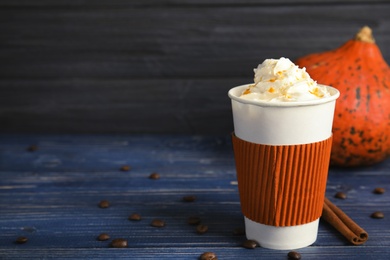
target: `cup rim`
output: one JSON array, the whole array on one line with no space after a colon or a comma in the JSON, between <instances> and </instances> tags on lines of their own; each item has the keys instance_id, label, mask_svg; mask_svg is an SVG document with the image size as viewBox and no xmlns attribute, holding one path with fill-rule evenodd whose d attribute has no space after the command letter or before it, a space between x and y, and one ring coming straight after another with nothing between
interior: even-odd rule
<instances>
[{"instance_id":1,"label":"cup rim","mask_svg":"<svg viewBox=\"0 0 390 260\"><path fill-rule=\"evenodd\" d=\"M336 88L321 84L317 85L326 87L331 94L329 97L313 100L302 101L280 102L273 102L258 100L250 100L239 97L237 94L241 94L244 89L253 84L246 84L238 86L232 88L228 91L228 95L231 99L241 103L247 104L251 104L259 106L285 107L291 107L304 106L317 105L334 101L340 96L340 92Z\"/></svg>"}]
</instances>

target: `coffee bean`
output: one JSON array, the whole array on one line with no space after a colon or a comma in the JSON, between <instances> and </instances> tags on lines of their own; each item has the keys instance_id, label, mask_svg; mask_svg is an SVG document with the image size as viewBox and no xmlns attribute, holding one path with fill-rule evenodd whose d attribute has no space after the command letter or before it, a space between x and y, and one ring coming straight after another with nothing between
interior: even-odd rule
<instances>
[{"instance_id":1,"label":"coffee bean","mask_svg":"<svg viewBox=\"0 0 390 260\"><path fill-rule=\"evenodd\" d=\"M257 242L253 240L247 240L243 242L242 245L245 248L249 249L253 249L257 247Z\"/></svg>"},{"instance_id":2,"label":"coffee bean","mask_svg":"<svg viewBox=\"0 0 390 260\"><path fill-rule=\"evenodd\" d=\"M184 196L183 199L184 202L194 202L196 200L196 196L190 195L186 196Z\"/></svg>"},{"instance_id":3,"label":"coffee bean","mask_svg":"<svg viewBox=\"0 0 390 260\"><path fill-rule=\"evenodd\" d=\"M208 226L203 224L199 224L198 226L197 224L196 230L198 234L203 234L207 232L208 230Z\"/></svg>"},{"instance_id":4,"label":"coffee bean","mask_svg":"<svg viewBox=\"0 0 390 260\"><path fill-rule=\"evenodd\" d=\"M154 172L155 173L151 173L149 176L150 179L155 180L160 179L160 175L159 174Z\"/></svg>"},{"instance_id":5,"label":"coffee bean","mask_svg":"<svg viewBox=\"0 0 390 260\"><path fill-rule=\"evenodd\" d=\"M27 242L28 240L28 238L24 236L21 236L17 238L15 242L19 244L23 244Z\"/></svg>"},{"instance_id":6,"label":"coffee bean","mask_svg":"<svg viewBox=\"0 0 390 260\"><path fill-rule=\"evenodd\" d=\"M379 211L375 212L371 214L371 218L380 219L384 218L384 213Z\"/></svg>"},{"instance_id":7,"label":"coffee bean","mask_svg":"<svg viewBox=\"0 0 390 260\"><path fill-rule=\"evenodd\" d=\"M128 241L126 239L120 238L115 238L117 239L113 239L111 243L111 247L118 248L126 248L128 245Z\"/></svg>"},{"instance_id":8,"label":"coffee bean","mask_svg":"<svg viewBox=\"0 0 390 260\"><path fill-rule=\"evenodd\" d=\"M337 192L334 197L340 199L346 199L347 197L347 195L343 192Z\"/></svg>"},{"instance_id":9,"label":"coffee bean","mask_svg":"<svg viewBox=\"0 0 390 260\"><path fill-rule=\"evenodd\" d=\"M215 253L211 252L206 252L202 254L199 259L202 260L217 260L217 257Z\"/></svg>"},{"instance_id":10,"label":"coffee bean","mask_svg":"<svg viewBox=\"0 0 390 260\"><path fill-rule=\"evenodd\" d=\"M38 150L38 146L36 145L29 145L31 146L27 147L27 151L32 152L33 152L37 150Z\"/></svg>"},{"instance_id":11,"label":"coffee bean","mask_svg":"<svg viewBox=\"0 0 390 260\"><path fill-rule=\"evenodd\" d=\"M201 223L201 219L199 217L193 216L191 217L189 217L187 221L188 224L193 225L197 225Z\"/></svg>"},{"instance_id":12,"label":"coffee bean","mask_svg":"<svg viewBox=\"0 0 390 260\"><path fill-rule=\"evenodd\" d=\"M377 194L381 194L385 193L385 189L386 188L378 187L374 189L373 192L373 193Z\"/></svg>"},{"instance_id":13,"label":"coffee bean","mask_svg":"<svg viewBox=\"0 0 390 260\"><path fill-rule=\"evenodd\" d=\"M295 260L300 260L301 258L301 254L295 251L290 251L287 256L288 256L288 259Z\"/></svg>"},{"instance_id":14,"label":"coffee bean","mask_svg":"<svg viewBox=\"0 0 390 260\"><path fill-rule=\"evenodd\" d=\"M109 201L105 200L103 200L99 202L99 207L102 208L108 208L110 205Z\"/></svg>"},{"instance_id":15,"label":"coffee bean","mask_svg":"<svg viewBox=\"0 0 390 260\"><path fill-rule=\"evenodd\" d=\"M233 235L239 236L244 235L245 235L246 231L245 233L245 228L240 228L242 227L238 228L237 228L233 230Z\"/></svg>"},{"instance_id":16,"label":"coffee bean","mask_svg":"<svg viewBox=\"0 0 390 260\"><path fill-rule=\"evenodd\" d=\"M158 219L154 219L151 223L151 226L156 227L160 227L158 228L163 227L165 226L165 222L162 220Z\"/></svg>"},{"instance_id":17,"label":"coffee bean","mask_svg":"<svg viewBox=\"0 0 390 260\"><path fill-rule=\"evenodd\" d=\"M128 218L128 220L137 221L141 220L141 215L137 213L135 213L131 214Z\"/></svg>"},{"instance_id":18,"label":"coffee bean","mask_svg":"<svg viewBox=\"0 0 390 260\"><path fill-rule=\"evenodd\" d=\"M132 168L131 167L127 165L123 165L120 169L122 171L128 171Z\"/></svg>"},{"instance_id":19,"label":"coffee bean","mask_svg":"<svg viewBox=\"0 0 390 260\"><path fill-rule=\"evenodd\" d=\"M105 233L101 233L97 238L97 240L101 241L105 241L110 239L110 236L109 235Z\"/></svg>"}]
</instances>

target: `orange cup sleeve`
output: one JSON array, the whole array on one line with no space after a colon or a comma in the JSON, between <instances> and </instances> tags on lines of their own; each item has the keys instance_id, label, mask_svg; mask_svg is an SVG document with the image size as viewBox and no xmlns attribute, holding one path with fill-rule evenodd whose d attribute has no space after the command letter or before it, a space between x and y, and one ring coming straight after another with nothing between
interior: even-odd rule
<instances>
[{"instance_id":1,"label":"orange cup sleeve","mask_svg":"<svg viewBox=\"0 0 390 260\"><path fill-rule=\"evenodd\" d=\"M265 145L248 142L237 137L233 133L232 137L241 207L243 214L250 219L261 224L276 226L291 226L309 223L317 219L321 216L324 201L332 141L332 137L323 141L308 144L294 145Z\"/></svg>"}]
</instances>

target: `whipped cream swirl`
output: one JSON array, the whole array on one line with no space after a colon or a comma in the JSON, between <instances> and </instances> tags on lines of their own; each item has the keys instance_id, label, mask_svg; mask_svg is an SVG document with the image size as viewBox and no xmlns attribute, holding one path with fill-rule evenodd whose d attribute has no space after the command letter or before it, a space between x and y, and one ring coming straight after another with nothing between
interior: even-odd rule
<instances>
[{"instance_id":1,"label":"whipped cream swirl","mask_svg":"<svg viewBox=\"0 0 390 260\"><path fill-rule=\"evenodd\" d=\"M255 69L254 84L252 84L242 93L241 98L255 100L274 102L283 102L306 101L318 99L330 96L330 94L325 86L319 85L310 77L305 68L300 68L288 59L283 57L279 59L267 59Z\"/></svg>"}]
</instances>

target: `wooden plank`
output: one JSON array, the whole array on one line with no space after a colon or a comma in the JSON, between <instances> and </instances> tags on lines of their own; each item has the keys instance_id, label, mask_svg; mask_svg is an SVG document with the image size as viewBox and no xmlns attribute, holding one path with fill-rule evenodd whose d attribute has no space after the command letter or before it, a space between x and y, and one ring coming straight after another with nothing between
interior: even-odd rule
<instances>
[{"instance_id":1,"label":"wooden plank","mask_svg":"<svg viewBox=\"0 0 390 260\"><path fill-rule=\"evenodd\" d=\"M165 248L159 249L149 248L147 249L140 249L126 250L129 256L125 256L119 250L111 249L94 251L82 249L75 251L68 251L65 249L48 249L38 252L35 251L21 250L20 253L15 255L9 254L10 258L8 259L31 259L31 254L36 255L42 255L57 259L82 258L88 258L93 252L94 259L105 259L109 258L122 259L128 259L129 257L132 259L155 259L156 255L154 253L159 250L159 259L171 259L172 255L180 259L198 259L200 252L206 252L210 250L210 248L205 248L175 249L175 251ZM260 256L263 259L282 259L286 258L287 252L272 253L269 251L263 251L260 253L247 250L245 251L239 248L229 248L225 250L214 250L216 254L224 259L235 259L238 255L246 259L259 259ZM330 248L328 253L321 255L318 254L315 249L304 254L303 256L312 259L328 259L329 256L335 257L334 259L344 259L349 260L356 259L356 256L350 256L354 253L354 248L347 248L345 251L341 252L334 248ZM387 259L388 250L385 248L379 248L377 252L382 255L376 256L378 260ZM371 248L366 248L364 256L370 257Z\"/></svg>"},{"instance_id":2,"label":"wooden plank","mask_svg":"<svg viewBox=\"0 0 390 260\"><path fill-rule=\"evenodd\" d=\"M53 10L41 9L1 10L0 14L4 21L0 29L3 39L3 46L0 53L0 57L7 61L6 66L1 66L0 75L4 78L90 77L105 78L109 77L122 78L135 77L139 78L172 77L178 78L187 77L223 77L252 76L252 68L265 58L285 56L294 59L306 54L337 47L350 38L361 27L366 24L372 26L378 43L383 49L385 59L390 60L388 47L389 35L388 18L389 4L309 6L245 7L222 7L218 9L211 7L166 8L163 12L157 7L139 9L130 7L119 9L115 7L100 9L75 9Z\"/></svg>"},{"instance_id":3,"label":"wooden plank","mask_svg":"<svg viewBox=\"0 0 390 260\"><path fill-rule=\"evenodd\" d=\"M239 256L248 259L265 259L286 258L288 250L271 250L260 248L248 250L239 246L246 237L233 235L232 231L237 227L243 227L243 219L240 208L230 136L117 135L0 135L0 224L2 231L0 238L0 258L9 259L42 258L94 258L169 259L173 258L196 259L204 251L214 251L221 259L235 259ZM363 246L351 246L329 225L321 221L318 240L312 246L299 250L303 258L328 259L386 259L390 251L389 219L371 219L370 214L375 211L383 211L386 217L390 212L390 192L381 195L373 194L371 190L380 186L390 190L390 160L370 167L349 169L330 168L326 195L369 233L369 240ZM109 248L110 241L98 242L95 237L102 232L110 233L111 238L123 237L129 240L128 249L117 249ZM209 227L209 231L202 235L196 234L194 226L187 225L187 218L194 215L199 216ZM150 223L155 217L166 220L166 227L159 229L151 227ZM144 218L138 222L132 222L126 219L133 212L139 212ZM108 199L112 204L106 210L96 206L101 199ZM30 239L26 244L19 245L12 242L22 234ZM347 193L347 200L338 200L332 196L339 191ZM197 199L192 203L186 203L181 199L187 195L195 195ZM162 177L158 180L148 179L150 172L158 172ZM118 169L125 164L133 166L129 172L123 172ZM25 151L32 143L39 148L33 152Z\"/></svg>"},{"instance_id":4,"label":"wooden plank","mask_svg":"<svg viewBox=\"0 0 390 260\"><path fill-rule=\"evenodd\" d=\"M199 134L204 133L229 133L233 130L230 103L227 93L230 88L243 82L248 82L250 79L240 79L218 80L213 79L197 80L177 79L141 80L80 80L18 80L0 81L0 120L2 132L46 132L69 133L102 133L107 132L130 133L139 132L160 133L177 133L190 132Z\"/></svg>"},{"instance_id":5,"label":"wooden plank","mask_svg":"<svg viewBox=\"0 0 390 260\"><path fill-rule=\"evenodd\" d=\"M333 1L324 2L294 1L247 1L236 4L231 1L218 1L211 3L202 0L174 1L71 1L1 1L0 6L0 59L5 62L0 63L0 132L105 133L111 132L126 133L167 133L206 134L225 133L232 130L232 120L226 92L230 87L252 81L254 67L266 58L283 56L295 59L305 54L335 48L351 37L364 24L370 25L386 60L390 61L390 22L389 18L390 4L385 1L343 1L337 4Z\"/></svg>"},{"instance_id":6,"label":"wooden plank","mask_svg":"<svg viewBox=\"0 0 390 260\"><path fill-rule=\"evenodd\" d=\"M162 7L179 6L202 5L212 6L233 5L239 6L240 5L278 5L282 4L284 5L289 4L293 5L306 4L322 5L347 4L376 3L380 3L387 2L384 0L343 0L339 1L335 0L299 0L301 1L293 0L244 0L240 1L228 0L217 0L213 1L203 0L163 0L165 1L157 0L134 0L130 2L125 0L102 0L98 1L88 0L80 2L78 1L73 1L59 0L54 2L49 0L30 1L26 0L3 0L0 5L5 7L14 6L25 6L29 7L36 6L40 7L45 6L76 7L85 6L101 6L114 5L139 6L143 7L148 6L157 6Z\"/></svg>"},{"instance_id":7,"label":"wooden plank","mask_svg":"<svg viewBox=\"0 0 390 260\"><path fill-rule=\"evenodd\" d=\"M212 251L216 253L219 258L231 260L237 259L237 257L244 259L254 260L259 258L264 259L287 259L287 251L257 250L246 250L239 247L226 248L222 249L211 247L192 247L188 248L151 248L117 249L81 249L69 250L60 248L36 250L32 249L22 249L19 251L13 251L5 255L11 259L31 259L31 256L41 256L54 259L71 259L77 258L88 259L92 256L96 259L150 259L172 259L172 255L178 259L199 259L200 253ZM348 247L342 249L331 247L325 252L318 253L318 248L315 247L306 249L301 258L326 260L332 257L331 259L354 260L360 257L356 255L356 248ZM368 246L357 251L362 252L361 256L379 260L386 260L389 252L388 248L384 247L373 248Z\"/></svg>"}]
</instances>

